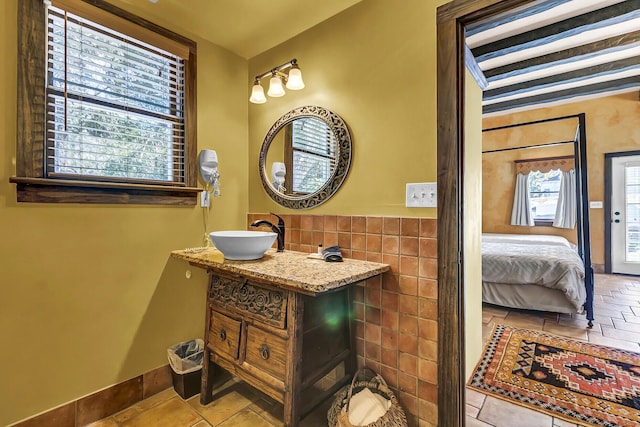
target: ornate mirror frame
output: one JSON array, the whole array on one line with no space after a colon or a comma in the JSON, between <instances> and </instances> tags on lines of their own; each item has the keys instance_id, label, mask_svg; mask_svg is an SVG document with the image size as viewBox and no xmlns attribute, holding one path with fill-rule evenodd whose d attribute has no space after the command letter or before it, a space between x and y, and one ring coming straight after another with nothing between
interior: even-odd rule
<instances>
[{"instance_id":1,"label":"ornate mirror frame","mask_svg":"<svg viewBox=\"0 0 640 427\"><path fill-rule=\"evenodd\" d=\"M337 192L348 174L352 156L351 137L347 125L341 117L330 110L317 106L302 106L288 112L281 116L272 126L266 135L261 148L259 160L259 174L263 187L272 200L284 207L292 209L309 209L324 203ZM281 129L296 119L302 117L311 117L320 119L327 124L332 131L336 139L336 147L337 163L335 169L325 184L315 192L305 195L286 195L275 190L271 185L266 168L267 153L274 138Z\"/></svg>"}]
</instances>

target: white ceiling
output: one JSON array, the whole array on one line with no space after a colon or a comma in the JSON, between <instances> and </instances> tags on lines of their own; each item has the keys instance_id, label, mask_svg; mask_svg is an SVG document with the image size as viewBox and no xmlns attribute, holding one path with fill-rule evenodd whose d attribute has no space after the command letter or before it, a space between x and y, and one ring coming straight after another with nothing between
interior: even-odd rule
<instances>
[{"instance_id":1,"label":"white ceiling","mask_svg":"<svg viewBox=\"0 0 640 427\"><path fill-rule=\"evenodd\" d=\"M268 0L264 1L252 0L158 0L154 3L149 0L108 0L113 4L161 25L188 36L196 35L217 45L227 49L246 59L253 57L285 41L352 6L362 0Z\"/></svg>"},{"instance_id":2,"label":"white ceiling","mask_svg":"<svg viewBox=\"0 0 640 427\"><path fill-rule=\"evenodd\" d=\"M483 111L485 115L495 115L603 96L640 90L640 0L536 0L521 7L466 27L466 43L475 62L470 68L483 88Z\"/></svg>"}]
</instances>

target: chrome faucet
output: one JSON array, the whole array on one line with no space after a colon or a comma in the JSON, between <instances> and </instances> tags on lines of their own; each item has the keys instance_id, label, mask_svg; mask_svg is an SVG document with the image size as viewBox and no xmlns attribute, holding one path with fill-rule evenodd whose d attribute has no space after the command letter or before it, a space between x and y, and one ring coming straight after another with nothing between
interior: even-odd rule
<instances>
[{"instance_id":1,"label":"chrome faucet","mask_svg":"<svg viewBox=\"0 0 640 427\"><path fill-rule=\"evenodd\" d=\"M270 213L278 218L278 224L277 226L268 221L264 220L256 220L249 226L254 227L267 226L271 228L273 232L277 233L277 252L284 252L285 232L285 224L283 219L275 213Z\"/></svg>"}]
</instances>

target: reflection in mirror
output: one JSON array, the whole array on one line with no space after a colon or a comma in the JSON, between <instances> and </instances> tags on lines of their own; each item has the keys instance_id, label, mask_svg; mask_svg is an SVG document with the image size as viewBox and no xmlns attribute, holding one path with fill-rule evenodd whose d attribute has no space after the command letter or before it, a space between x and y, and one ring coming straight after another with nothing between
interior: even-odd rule
<instances>
[{"instance_id":1,"label":"reflection in mirror","mask_svg":"<svg viewBox=\"0 0 640 427\"><path fill-rule=\"evenodd\" d=\"M324 202L335 193L346 176L349 167L351 155L351 144L349 132L343 120L334 113L321 107L307 106L291 111L281 117L272 127L266 137L261 150L260 163L260 173L263 185L268 194L279 204L294 209L302 209L309 208Z\"/></svg>"},{"instance_id":2,"label":"reflection in mirror","mask_svg":"<svg viewBox=\"0 0 640 427\"><path fill-rule=\"evenodd\" d=\"M286 167L285 163L279 162L272 162L272 184L277 191L281 193L286 193L285 181L286 171Z\"/></svg>"},{"instance_id":3,"label":"reflection in mirror","mask_svg":"<svg viewBox=\"0 0 640 427\"><path fill-rule=\"evenodd\" d=\"M269 151L269 156L283 161L272 161L272 175L275 167L281 169L281 177L285 178L282 183L275 181L276 177L272 176L272 185L279 192L291 195L306 195L316 192L328 181L336 166L337 162L336 140L329 126L323 121L314 117L302 117L294 120L283 127L275 136ZM286 169L290 171L289 175L285 174Z\"/></svg>"}]
</instances>

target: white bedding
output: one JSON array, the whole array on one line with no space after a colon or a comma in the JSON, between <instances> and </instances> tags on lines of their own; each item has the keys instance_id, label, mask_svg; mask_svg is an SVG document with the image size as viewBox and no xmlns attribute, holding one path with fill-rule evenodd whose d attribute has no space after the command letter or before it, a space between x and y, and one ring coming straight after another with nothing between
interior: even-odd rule
<instances>
[{"instance_id":1,"label":"white bedding","mask_svg":"<svg viewBox=\"0 0 640 427\"><path fill-rule=\"evenodd\" d=\"M537 245L545 245L564 246L575 250L575 245L571 243L565 238L561 236L551 235L533 235L486 233L482 233L482 241L490 243L513 243Z\"/></svg>"},{"instance_id":2,"label":"white bedding","mask_svg":"<svg viewBox=\"0 0 640 427\"><path fill-rule=\"evenodd\" d=\"M515 284L522 285L529 284L536 285L560 291L577 311L581 311L586 298L586 292L584 282L584 268L582 260L566 239L558 236L545 236L550 238L551 244L542 244L546 237L512 235L506 238L504 234L493 240L491 235L487 240L483 235L482 251L483 269L483 284L487 285L496 284ZM562 243L563 239L567 244Z\"/></svg>"}]
</instances>

